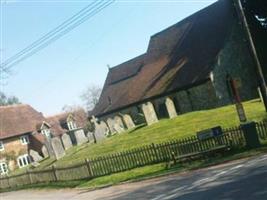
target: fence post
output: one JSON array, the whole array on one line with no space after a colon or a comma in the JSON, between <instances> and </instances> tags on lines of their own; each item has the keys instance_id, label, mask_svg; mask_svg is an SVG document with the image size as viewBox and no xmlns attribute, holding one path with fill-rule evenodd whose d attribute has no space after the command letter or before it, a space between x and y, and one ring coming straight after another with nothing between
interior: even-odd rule
<instances>
[{"instance_id":1,"label":"fence post","mask_svg":"<svg viewBox=\"0 0 267 200\"><path fill-rule=\"evenodd\" d=\"M8 187L11 188L10 182L8 174L6 175Z\"/></svg>"},{"instance_id":2,"label":"fence post","mask_svg":"<svg viewBox=\"0 0 267 200\"><path fill-rule=\"evenodd\" d=\"M256 123L254 122L249 122L251 123L242 124L241 126L241 130L243 131L246 143L246 147L251 149L253 148L257 148L261 146L259 139L258 132L256 128Z\"/></svg>"},{"instance_id":3,"label":"fence post","mask_svg":"<svg viewBox=\"0 0 267 200\"><path fill-rule=\"evenodd\" d=\"M27 172L30 182L30 184L33 184L32 175L31 177L31 173L28 168L27 170L26 168L26 174Z\"/></svg>"},{"instance_id":4,"label":"fence post","mask_svg":"<svg viewBox=\"0 0 267 200\"><path fill-rule=\"evenodd\" d=\"M88 177L93 177L92 168L91 170L90 162L88 158L86 158L85 161L87 167L88 173L89 174Z\"/></svg>"},{"instance_id":5,"label":"fence post","mask_svg":"<svg viewBox=\"0 0 267 200\"><path fill-rule=\"evenodd\" d=\"M151 145L156 157L156 162L160 161L160 160L156 147L154 143L151 144Z\"/></svg>"},{"instance_id":6,"label":"fence post","mask_svg":"<svg viewBox=\"0 0 267 200\"><path fill-rule=\"evenodd\" d=\"M56 174L56 169L55 165L52 165L52 170L55 182L59 181L58 180L57 173Z\"/></svg>"},{"instance_id":7,"label":"fence post","mask_svg":"<svg viewBox=\"0 0 267 200\"><path fill-rule=\"evenodd\" d=\"M178 164L176 162L175 153L173 152L171 152L171 155L174 165Z\"/></svg>"}]
</instances>

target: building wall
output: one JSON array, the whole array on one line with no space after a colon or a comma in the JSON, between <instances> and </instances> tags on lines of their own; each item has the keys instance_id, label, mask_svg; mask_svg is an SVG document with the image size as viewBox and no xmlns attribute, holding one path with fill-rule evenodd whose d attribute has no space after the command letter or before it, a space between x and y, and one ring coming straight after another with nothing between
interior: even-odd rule
<instances>
[{"instance_id":1,"label":"building wall","mask_svg":"<svg viewBox=\"0 0 267 200\"><path fill-rule=\"evenodd\" d=\"M17 157L21 155L28 154L29 148L29 147L26 143L25 145L21 143L20 138L20 136L16 137L14 137L2 140L4 144L4 150L0 152L0 161L2 161L6 162L9 166L10 170L13 170L17 165L16 161Z\"/></svg>"},{"instance_id":2,"label":"building wall","mask_svg":"<svg viewBox=\"0 0 267 200\"><path fill-rule=\"evenodd\" d=\"M171 95L174 102L175 102L176 106L176 110L178 114L180 114L189 112L197 110L210 109L216 107L217 103L216 93L211 81L207 81L207 82L198 86L191 88L187 90L180 91Z\"/></svg>"},{"instance_id":3,"label":"building wall","mask_svg":"<svg viewBox=\"0 0 267 200\"><path fill-rule=\"evenodd\" d=\"M241 84L239 90L242 101L253 99L258 97L257 90L258 82L257 84L256 68L249 48L249 44L246 39L245 34L240 24L239 25L236 20L232 26L232 30L227 40L223 49L219 54L215 67L213 71L213 84L215 88L218 101L218 106L226 105L233 102L230 98L226 82L227 82L226 77L228 72L234 79L238 79Z\"/></svg>"}]
</instances>

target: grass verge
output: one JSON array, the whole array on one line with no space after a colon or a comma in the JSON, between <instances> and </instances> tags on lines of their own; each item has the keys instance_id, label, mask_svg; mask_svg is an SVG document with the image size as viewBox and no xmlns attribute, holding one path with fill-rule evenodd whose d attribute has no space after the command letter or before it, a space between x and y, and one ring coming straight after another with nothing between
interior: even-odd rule
<instances>
[{"instance_id":1,"label":"grass verge","mask_svg":"<svg viewBox=\"0 0 267 200\"><path fill-rule=\"evenodd\" d=\"M166 169L166 164L164 163L147 166L134 169L127 171L114 174L106 176L100 177L90 180L83 180L62 182L48 183L37 184L33 185L23 186L15 188L15 190L28 189L51 189L74 188L89 190L92 190L110 186L119 184L127 182L132 182L139 181L147 179L166 175L170 174L194 170L207 167L224 163L239 159L255 156L262 154L267 152L267 143L262 147L257 149L249 150L233 150L230 154L223 157L219 157L213 158L209 160L200 160L194 161L190 163L185 163L181 165L177 165L169 169ZM0 192L7 192L12 190L6 189L4 190L0 190Z\"/></svg>"}]
</instances>

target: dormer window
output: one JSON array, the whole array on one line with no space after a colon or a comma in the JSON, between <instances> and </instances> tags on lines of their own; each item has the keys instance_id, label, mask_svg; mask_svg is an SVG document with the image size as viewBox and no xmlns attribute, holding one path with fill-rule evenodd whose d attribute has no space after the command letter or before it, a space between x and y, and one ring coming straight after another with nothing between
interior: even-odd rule
<instances>
[{"instance_id":1,"label":"dormer window","mask_svg":"<svg viewBox=\"0 0 267 200\"><path fill-rule=\"evenodd\" d=\"M0 141L0 151L3 151L4 149L4 145L3 141Z\"/></svg>"},{"instance_id":2,"label":"dormer window","mask_svg":"<svg viewBox=\"0 0 267 200\"><path fill-rule=\"evenodd\" d=\"M50 124L49 124L44 121L45 122L42 122L41 126L39 130L40 130L42 134L48 138L51 138L52 134L51 133L51 129L49 128L51 128Z\"/></svg>"},{"instance_id":3,"label":"dormer window","mask_svg":"<svg viewBox=\"0 0 267 200\"><path fill-rule=\"evenodd\" d=\"M77 126L75 122L76 121L71 121L73 120L67 122L68 128L69 130L73 130L77 128Z\"/></svg>"},{"instance_id":4,"label":"dormer window","mask_svg":"<svg viewBox=\"0 0 267 200\"><path fill-rule=\"evenodd\" d=\"M23 135L25 136L21 136L20 139L21 143L24 145L26 145L30 143L29 138L29 136L27 135Z\"/></svg>"},{"instance_id":5,"label":"dormer window","mask_svg":"<svg viewBox=\"0 0 267 200\"><path fill-rule=\"evenodd\" d=\"M42 128L41 133L48 138L51 138L51 130L46 128L44 129L43 130Z\"/></svg>"}]
</instances>

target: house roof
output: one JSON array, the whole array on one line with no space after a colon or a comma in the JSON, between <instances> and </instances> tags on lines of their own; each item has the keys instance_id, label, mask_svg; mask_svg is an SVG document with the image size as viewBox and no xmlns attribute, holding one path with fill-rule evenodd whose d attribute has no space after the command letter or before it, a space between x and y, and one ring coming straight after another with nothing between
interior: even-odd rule
<instances>
[{"instance_id":1,"label":"house roof","mask_svg":"<svg viewBox=\"0 0 267 200\"><path fill-rule=\"evenodd\" d=\"M226 39L230 32L234 19L236 15L231 1L225 0L221 0L190 16L168 28L152 36L146 53L131 60L115 67L109 70L99 102L91 113L97 116L101 116L143 101L165 94L169 92L178 90L198 84L209 79L210 73L219 53L223 47Z\"/></svg>"},{"instance_id":2,"label":"house roof","mask_svg":"<svg viewBox=\"0 0 267 200\"><path fill-rule=\"evenodd\" d=\"M87 117L86 112L82 109L80 109L73 112L66 112L62 113L52 116L50 116L46 118L46 122L51 126L52 133L56 136L61 135L68 131L67 126L66 127L67 120L70 115L73 115L73 117L78 127L85 127L85 126L87 122Z\"/></svg>"},{"instance_id":3,"label":"house roof","mask_svg":"<svg viewBox=\"0 0 267 200\"><path fill-rule=\"evenodd\" d=\"M23 135L23 134L36 131L37 125L41 122L45 120L44 116L39 112L30 106L25 104L19 104L15 105L5 106L0 106L0 139L3 139L16 136Z\"/></svg>"},{"instance_id":4,"label":"house roof","mask_svg":"<svg viewBox=\"0 0 267 200\"><path fill-rule=\"evenodd\" d=\"M62 126L60 121L63 116L63 114L61 114L52 116L46 118L46 122L51 126L50 128L52 132L53 135L56 136L64 134L66 131L67 133L67 129L66 129ZM65 117L65 112L64 115Z\"/></svg>"}]
</instances>

